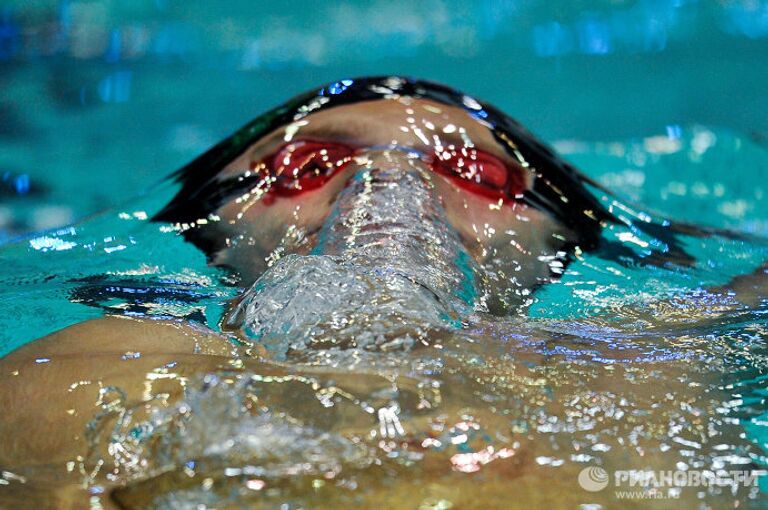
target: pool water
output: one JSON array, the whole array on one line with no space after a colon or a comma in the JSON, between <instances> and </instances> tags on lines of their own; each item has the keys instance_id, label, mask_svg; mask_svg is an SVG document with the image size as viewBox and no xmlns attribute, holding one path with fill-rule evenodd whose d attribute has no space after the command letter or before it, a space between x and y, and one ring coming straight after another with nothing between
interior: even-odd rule
<instances>
[{"instance_id":1,"label":"pool water","mask_svg":"<svg viewBox=\"0 0 768 510\"><path fill-rule=\"evenodd\" d=\"M207 266L205 255L180 237L175 230L149 222L149 218L171 200L177 188L172 182L162 182L141 195L131 198L122 206L99 214L85 222L37 234L2 248L2 304L5 311L0 336L0 353L6 353L32 340L73 323L100 315L103 309L182 317L191 315L217 325L227 302L238 293L225 271ZM554 148L629 204L643 204L640 210L702 225L727 228L759 236L768 234L768 192L762 182L743 178L741 170L759 175L768 172L768 148L733 132L696 126L687 129L676 127L666 135L604 142L555 141ZM697 266L684 271L645 267L626 267L591 256L577 262L558 284L543 287L529 313L539 317L568 318L607 312L631 299L641 303L648 299L725 284L734 276L753 271L767 259L761 243L716 238L689 240L688 247L700 261ZM155 295L152 288L158 281L168 288ZM147 296L158 302L146 307Z\"/></svg>"},{"instance_id":2,"label":"pool water","mask_svg":"<svg viewBox=\"0 0 768 510\"><path fill-rule=\"evenodd\" d=\"M694 2L597 3L594 10L529 11L513 2L500 2L505 8L486 5L478 25L434 24L426 42L398 45L400 55L368 42L391 66L428 74L496 103L543 135L560 155L616 194L592 191L618 214L667 218L738 232L743 236L683 237L684 247L697 261L691 265L641 265L600 250L578 256L558 281L536 290L524 315L500 318L477 313L459 325L456 332L418 350L366 353L344 351L272 364L246 358L242 365L191 376L179 401L165 401L162 392L143 394L149 406L122 387L109 390L88 429L89 455L77 461L95 495L107 473L126 487L114 497L126 508L242 507L329 508L349 507L468 508L540 507L555 493L560 507L614 508L613 491L588 492L579 483L582 469L601 465L610 472L642 466L658 471L767 469L768 303L765 296L745 305L714 290L768 261L768 147L760 133L766 99L751 86L765 76L761 17L734 3L702 6ZM144 20L154 45L135 59L111 42L92 55L67 45L68 57L54 53L42 66L30 65L28 55L10 57L12 98L26 98L27 135L18 125L2 142L12 188L13 223L6 223L0 256L0 357L61 328L108 314L138 318L181 319L219 331L234 299L248 290L231 272L214 266L172 226L149 221L179 191L177 183L162 178L265 108L326 79L383 70L360 51L356 65L340 70L297 49L295 57L237 40L213 52L200 28L205 12L184 15L173 2L154 2L127 14ZM768 486L671 491L660 506L766 508ZM717 77L681 48L704 32L734 49ZM639 254L656 240L629 228L605 230L605 238ZM718 82L742 98L713 110L689 97ZM525 44L501 24L487 26L490 19L517 20L526 30ZM220 25L246 29L234 12L207 14ZM636 38L615 36L638 19L648 22ZM283 18L283 45L304 22ZM64 3L58 16L85 9L89 3ZM2 27L14 26L22 9L8 9ZM591 86L633 66L615 85ZM431 64L423 45L443 49ZM232 78L212 88L209 73ZM751 76L737 80L732 76L752 63ZM651 505L636 494L626 507ZM109 27L120 7L103 11ZM330 45L322 57L331 60L340 50ZM438 32L452 28L451 45ZM289 350L277 341L271 353ZM485 40L459 34L491 34ZM361 5L347 7L371 15Z\"/></svg>"},{"instance_id":3,"label":"pool water","mask_svg":"<svg viewBox=\"0 0 768 510\"><path fill-rule=\"evenodd\" d=\"M298 0L288 9L277 4L231 1L224 7L208 0L184 2L174 0L33 2L10 0L0 8L0 242L34 231L67 224L130 199L264 110L312 87L344 77L389 74L412 76L443 82L499 106L546 140L622 141L632 137L657 135L696 124L731 129L747 138L766 139L768 102L761 85L768 80L766 2L665 0L552 2L430 0L415 6L405 1L369 2L349 1L320 6Z\"/></svg>"},{"instance_id":4,"label":"pool water","mask_svg":"<svg viewBox=\"0 0 768 510\"><path fill-rule=\"evenodd\" d=\"M87 426L88 455L76 461L88 487L100 491L105 479L122 486L112 498L126 508L234 507L248 505L329 508L353 504L371 507L384 498L391 506L437 508L500 508L509 505L511 489L518 504L538 505L555 493L558 506L611 507L615 493L573 490L584 469L643 469L742 473L765 466L766 431L764 405L767 301L760 297L746 304L714 289L761 266L768 257L764 193L759 184L746 187L731 168L762 169L768 162L768 152L758 144L728 131L698 127L670 129L665 135L610 142L557 141L557 149L618 195L593 190L610 209L631 218L661 218L660 212L717 227L728 227L743 234L681 238L695 264L650 265L639 263L658 239L623 225L604 229L603 237L639 254L638 259L616 257L605 251L578 254L561 278L527 297L531 307L505 317L462 311L451 333L396 336L395 341L365 343L365 331L334 325L334 331L355 341L347 346L269 315L299 316L280 302L280 292L325 292L306 276L291 284L309 259L276 258L273 267L249 291L231 272L209 266L203 254L180 236L178 226L149 221L179 190L174 180L165 181L120 206L78 224L30 236L2 249L3 354L63 327L107 314L163 320L183 319L221 332L233 299L240 295L251 341L264 347L273 363L240 356L233 365L190 376L178 402L147 385L140 400L130 387L107 386L100 394L97 412ZM754 485L672 489L632 496L638 506L653 497L683 505L763 504L764 498ZM391 210L399 222L420 221L419 187L409 183L405 196L393 182L389 197L370 212ZM356 299L349 269L335 274L332 258L319 271L346 288L339 304L329 294L326 315ZM421 236L451 252L451 241L439 229ZM429 313L417 304L407 324L415 324ZM375 259L354 247L351 256ZM357 201L353 183L344 191ZM460 270L466 263L449 254ZM278 330L258 329L266 321ZM408 221L409 208L419 213Z\"/></svg>"}]
</instances>

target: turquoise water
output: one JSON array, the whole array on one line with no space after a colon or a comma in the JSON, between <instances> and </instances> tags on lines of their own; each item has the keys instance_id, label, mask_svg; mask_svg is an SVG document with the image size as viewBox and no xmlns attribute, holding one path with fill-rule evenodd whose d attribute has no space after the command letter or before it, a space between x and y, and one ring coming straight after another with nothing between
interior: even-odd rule
<instances>
[{"instance_id":1,"label":"turquoise water","mask_svg":"<svg viewBox=\"0 0 768 510\"><path fill-rule=\"evenodd\" d=\"M735 418L755 447L746 452L755 465L767 466L768 436L765 407L768 302L733 309L713 300L704 288L722 285L768 261L768 144L768 103L761 84L767 83L768 4L757 2L602 2L567 4L500 2L428 2L411 9L400 3L350 3L286 12L272 5L154 2L107 2L11 3L0 8L0 86L0 160L5 185L0 217L0 356L60 328L108 313L159 318L187 318L217 330L230 301L242 292L229 272L208 266L203 254L166 226L148 221L177 191L165 176L262 111L305 89L339 77L387 73L410 74L441 81L487 100L522 121L580 169L617 194L615 199L594 191L616 207L748 234L752 239L685 238L686 247L699 261L692 267L656 267L621 264L599 252L577 259L559 282L538 290L528 316L553 335L609 343L642 343L646 331L632 327L654 302L673 303L650 311L667 321L656 333L668 343L644 353L659 360L685 355L709 363L731 398L726 416ZM577 359L590 353L555 346L551 353ZM615 230L603 235L627 243L626 231Z\"/></svg>"},{"instance_id":2,"label":"turquoise water","mask_svg":"<svg viewBox=\"0 0 768 510\"><path fill-rule=\"evenodd\" d=\"M671 389L668 398L680 403L680 415L672 411L669 434L674 445L665 458L672 467L687 463L698 468L699 454L728 469L768 466L768 431L764 404L768 355L767 301L741 306L706 290L753 270L767 259L765 194L760 183L744 184L732 168L762 169L768 162L768 153L762 146L731 132L697 126L660 136L611 142L557 141L557 149L617 192L618 199L603 196L616 207L632 210L631 202L642 200L656 211L670 211L680 218L733 228L757 236L749 240L731 240L721 237L683 238L686 249L699 260L694 266L652 267L619 262L598 252L580 257L568 267L561 280L537 291L527 317L469 326L464 334L474 342L461 341L444 355L490 377L483 395L514 405L520 388L495 386L495 373L518 352L530 350L547 356L542 367L554 371L553 379L576 378L592 398L606 398L631 412L655 416L656 403L642 401L635 390L591 393L588 381L598 366L626 369L645 362L687 367L682 376L705 388L702 397L691 397L692 407L687 407L686 393ZM58 329L105 313L159 319L185 318L217 330L232 300L244 291L229 272L208 266L202 253L184 241L173 228L146 219L169 201L178 188L170 181L82 223L34 235L4 247L0 253L1 354ZM539 470L559 469L571 446L585 441L597 444L589 458L601 457L595 448L619 447L629 423L616 414L596 428L550 432L540 422L533 438L563 442L553 444L551 454L538 457ZM215 405L191 425L216 436L228 422L215 421L247 382L215 389ZM113 440L130 448L139 448L144 436L134 437L137 427L172 427L160 437L175 437L173 424L134 423L132 407L115 426ZM714 435L692 451L687 448L703 408L707 413L705 423L718 424ZM150 478L148 488L130 486L124 497L141 499L141 494L152 494L160 508L165 508L162 490ZM516 439L524 435L532 409L509 415ZM663 375L649 373L631 375L632 386L666 385ZM464 380L449 370L434 383L452 399L451 388ZM236 497L228 485L216 493L203 492L211 506ZM491 427L473 439L483 445L505 436ZM193 389L187 397L191 406L205 406L206 391ZM303 398L275 404L297 414L307 405ZM734 428L746 434L733 445L721 444L721 431L734 438ZM627 244L627 229L614 229L603 234ZM354 399L374 399L378 394L354 389ZM202 495L179 493L167 496L203 501ZM459 445L458 455L469 454L481 447ZM764 508L765 496L750 500L751 508ZM369 479L359 490L362 495L377 485ZM224 459L229 467L250 459ZM403 419L418 412L404 407ZM175 462L187 459L183 450ZM675 436L675 427L686 432Z\"/></svg>"},{"instance_id":3,"label":"turquoise water","mask_svg":"<svg viewBox=\"0 0 768 510\"><path fill-rule=\"evenodd\" d=\"M29 236L0 250L1 303L6 312L0 320L0 354L4 354L32 340L76 322L101 315L102 311L196 318L216 327L228 301L238 293L226 271L208 266L204 255L168 227L147 221L174 196L176 185L163 181L122 204L81 223ZM611 142L555 141L556 150L615 193L618 199L636 210L706 226L731 229L760 237L768 235L768 190L761 181L745 178L743 174L764 175L768 170L768 149L755 141L724 129L670 126L667 134ZM676 294L727 283L734 276L751 272L768 258L763 243L717 238L687 240L686 247L701 261L695 268L667 270L648 266L628 267L592 254L571 267L560 283L543 287L531 312L534 316L564 318L615 312L615 307ZM143 306L152 287L156 286L176 288L165 295L150 295L151 307ZM95 295L85 307L75 291L85 286ZM606 232L607 239L621 240L621 232Z\"/></svg>"},{"instance_id":4,"label":"turquoise water","mask_svg":"<svg viewBox=\"0 0 768 510\"><path fill-rule=\"evenodd\" d=\"M604 141L666 133L668 126L702 125L733 130L748 138L764 139L768 130L768 102L762 85L768 81L766 3L757 1L708 1L670 0L551 2L429 0L425 2L337 2L319 5L293 1L290 9L272 3L150 0L131 1L8 1L0 7L0 241L35 230L69 223L122 202L180 166L259 113L306 89L343 77L388 74L409 75L443 82L499 106L546 140L570 139Z\"/></svg>"},{"instance_id":5,"label":"turquoise water","mask_svg":"<svg viewBox=\"0 0 768 510\"><path fill-rule=\"evenodd\" d=\"M185 241L172 228L147 220L171 199L177 188L172 182L163 182L115 207L82 223L36 234L6 246L0 253L2 290L0 301L5 312L0 329L0 353L6 353L29 341L76 322L101 315L103 308L119 313L147 313L151 315L204 318L215 328L228 301L238 293L225 271L207 266L204 254ZM730 131L696 126L686 129L676 127L665 135L608 142L561 141L554 143L559 152L617 194L618 198L638 210L712 227L728 228L760 237L768 236L768 191L763 182L745 179L735 168L761 175L768 171L768 149ZM701 261L691 269L663 269L646 266L627 267L593 254L571 266L561 282L542 288L531 313L536 316L560 318L599 314L625 304L727 283L732 277L750 272L768 259L763 243L717 238L689 239L685 247ZM142 305L151 289L156 286L178 289L159 295L149 294L153 303L149 309ZM89 306L76 302L81 298L74 292L84 286L92 289ZM621 232L606 232L607 239L621 240ZM757 310L753 318L763 323Z\"/></svg>"}]
</instances>

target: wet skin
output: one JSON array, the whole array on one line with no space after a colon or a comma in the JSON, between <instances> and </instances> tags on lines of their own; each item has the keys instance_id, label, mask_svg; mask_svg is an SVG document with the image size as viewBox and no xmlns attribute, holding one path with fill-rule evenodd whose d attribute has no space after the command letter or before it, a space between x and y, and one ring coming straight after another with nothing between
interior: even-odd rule
<instances>
[{"instance_id":1,"label":"wet skin","mask_svg":"<svg viewBox=\"0 0 768 510\"><path fill-rule=\"evenodd\" d=\"M107 318L72 326L13 352L0 362L3 378L0 394L0 408L8 412L0 424L0 433L5 437L0 463L6 470L26 478L23 484L11 479L10 485L0 489L0 500L11 506L21 501L47 508L80 508L91 497L82 485L85 474L94 467L85 431L106 398L99 391L112 385L123 389L131 406L154 408L169 406L183 394L185 381L198 374L221 372L283 377L295 374L332 380L334 385L360 392L373 383L370 377L361 377L338 369L308 368L300 369L270 361L242 348L234 348L227 339L184 324L140 321L136 319ZM428 500L445 499L460 508L525 508L530 507L573 508L584 502L613 502L608 494L591 495L581 490L574 482L582 466L571 463L556 469L543 470L536 457L552 455L550 444L531 441L472 472L462 472L453 455L434 453L419 464L418 472L399 466L372 467L355 474L359 489L353 500L363 508L377 508L385 500L390 508L414 508ZM653 413L640 418L643 428L665 430L681 400L709 412L711 403L726 395L698 393L697 387L707 387L706 377L691 371L689 362L635 362L585 369L582 363L558 363L538 353L519 350L513 359L494 369L494 379L504 374L511 379L506 391L519 396L529 394L552 415L567 416L568 402L607 395L626 396ZM461 422L460 416L473 415L473 420L489 430L509 430L501 418L476 402L477 384L465 381L463 386L449 390L440 408L402 423L414 451L428 450L419 447L436 421ZM128 504L124 508L142 508L145 493L202 481L173 475L156 478L125 490L123 481L108 481L106 468L92 482L107 491L99 500L105 508L123 508L116 501ZM636 451L615 449L600 456L604 469L672 469L666 453L650 450L640 457ZM337 508L350 502L350 491L333 491L331 486L321 492L306 490L312 508ZM621 505L627 508L679 508L700 502L693 492L684 492L681 499L665 502L629 501ZM378 430L376 419L335 423L331 429L345 435L366 435L367 429ZM456 360L448 361L447 366L471 378L484 376ZM559 364L548 377L527 367ZM640 390L632 381L640 374L655 374ZM532 395L532 386L548 389L545 397ZM407 376L396 379L402 393L408 385ZM389 379L381 376L377 385L387 387ZM483 352L482 346L475 346L466 353ZM396 480L382 485L382 477ZM88 355L83 357L83 345L87 345ZM273 398L282 399L279 388ZM726 495L721 503L732 500Z\"/></svg>"},{"instance_id":2,"label":"wet skin","mask_svg":"<svg viewBox=\"0 0 768 510\"><path fill-rule=\"evenodd\" d=\"M338 107L313 114L299 122L278 130L260 140L224 168L219 175L220 179L236 178L287 144L304 140L339 143L355 148L367 148L366 153L354 155L352 162L334 175L322 187L293 196L280 196L269 201L261 200L258 194L245 195L224 205L216 214L222 218L209 235L229 239L229 248L216 255L214 263L233 267L247 285L266 269L265 260L285 235L288 226L300 227L310 233L316 232L328 215L338 194L357 169L382 148L395 146L404 151L412 151L430 161L435 159L440 147L473 147L498 159L529 188L534 177L531 172L523 168L501 148L486 126L471 117L463 110L426 100L404 98L398 101L379 100ZM533 285L537 278L547 279L547 266L535 260L535 255L551 251L562 242L552 235L567 236L567 231L547 214L507 198L500 208L498 200L464 190L461 179L453 179L434 172L429 173L449 221L458 232L471 254L480 262L495 252L499 258L526 259L527 284ZM507 239L490 233L514 229L516 233L514 245ZM297 253L307 253L315 244L311 238Z\"/></svg>"},{"instance_id":3,"label":"wet skin","mask_svg":"<svg viewBox=\"0 0 768 510\"><path fill-rule=\"evenodd\" d=\"M435 171L436 147L474 147L499 161L527 187L535 177L503 151L485 126L462 110L423 99L370 101L321 111L306 118L307 122L285 126L261 139L219 172L222 180L239 177L293 143L337 143L354 149L347 161L318 188L268 196L248 191L225 203L203 229L203 235L226 240L226 248L212 256L212 263L233 268L247 287L267 269L276 249L306 256L318 245L317 235L341 192L360 168L407 160L423 174L468 253L481 265L493 260L510 261L509 272L517 265L517 288L529 289L552 279L550 261L571 233L545 213L512 200L503 200L467 187L459 178ZM306 374L350 388L380 384L337 367L297 366L270 358L270 354L244 337L240 343L206 329L181 322L163 322L129 318L105 318L75 325L29 344L0 360L0 434L4 443L0 453L0 468L27 479L24 484L15 479L0 489L0 501L36 503L41 507L80 508L91 497L82 485L89 447L85 431L105 402L105 388L120 387L132 405L170 406L183 395L185 383L196 375L222 371L278 376ZM437 453L427 456L418 475L400 465L369 468L358 473L357 505L367 508L379 507L383 499L392 508L416 508L430 498L452 500L454 508L571 507L594 500L574 483L582 465L568 463L559 470L540 470L537 457L551 454L550 445L532 441L493 459L473 473L460 472L452 455ZM598 366L585 375L581 364L569 361L534 385L530 380L543 377L530 367L554 363L538 351L519 348L497 371L511 381L505 391L515 395L533 394L531 387L546 386L550 390L542 404L552 416L564 414L568 403L583 396L585 379L594 395L628 393L639 402L649 402L648 429L663 428L680 401L663 398L664 393L681 396L691 402L719 401L717 396L696 389L708 384L707 377L691 371L686 362L653 360ZM423 445L427 424L446 419L458 421L470 409L474 419L490 429L503 429L499 416L476 402L476 387L485 375L464 361L499 346L466 344L444 334L438 346L429 342L424 351L439 358L454 347L467 353L467 358L444 356L447 368L466 375L466 386L450 390L439 409L418 415L406 423L406 439ZM644 456L616 448L600 456L606 469L673 468L664 452L648 450ZM105 508L137 507L144 503L140 490L123 489L125 480L110 480L102 470L92 481L106 490L96 496ZM717 291L735 292L743 302L754 302L764 295L764 270ZM306 491L312 508L336 508L353 496L326 488ZM330 429L343 435L363 434L377 424L352 421L329 424ZM698 501L692 492L679 501L653 502L659 507L674 507ZM658 384L635 385L632 374L654 373ZM647 500L623 503L623 507L648 507ZM491 294L504 293L498 281L489 283ZM597 345L596 352L608 358L616 353ZM155 483L183 483L169 475ZM648 317L649 322L662 325L665 319ZM298 241L290 233L297 230L304 232ZM395 482L379 483L384 474ZM510 311L502 303L497 310Z\"/></svg>"}]
</instances>

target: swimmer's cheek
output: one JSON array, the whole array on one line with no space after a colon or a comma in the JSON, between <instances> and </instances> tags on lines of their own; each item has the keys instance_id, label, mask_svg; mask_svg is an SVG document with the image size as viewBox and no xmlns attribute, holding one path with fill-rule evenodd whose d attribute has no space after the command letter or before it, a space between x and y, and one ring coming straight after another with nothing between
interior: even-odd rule
<instances>
[{"instance_id":1,"label":"swimmer's cheek","mask_svg":"<svg viewBox=\"0 0 768 510\"><path fill-rule=\"evenodd\" d=\"M313 235L322 225L328 216L339 193L355 170L352 166L336 175L322 187L295 196L277 197L269 201L242 202L231 201L217 211L218 221L207 225L201 231L202 237L211 237L215 246L223 247L211 257L214 265L231 267L241 277L243 285L250 285L267 269L269 261L275 257L292 253L307 254L314 248L316 241Z\"/></svg>"}]
</instances>

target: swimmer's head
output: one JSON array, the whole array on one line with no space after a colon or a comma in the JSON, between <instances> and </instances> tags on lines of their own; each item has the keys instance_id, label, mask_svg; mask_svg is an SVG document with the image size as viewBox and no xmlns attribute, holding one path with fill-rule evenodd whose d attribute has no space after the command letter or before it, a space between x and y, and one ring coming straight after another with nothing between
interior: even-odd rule
<instances>
[{"instance_id":1,"label":"swimmer's head","mask_svg":"<svg viewBox=\"0 0 768 510\"><path fill-rule=\"evenodd\" d=\"M524 127L494 107L449 88L431 83L395 77L343 80L298 97L261 116L174 174L182 189L154 219L178 224L186 238L205 251L212 263L235 269L247 285L284 255L320 253L324 229L339 218L330 217L341 194L356 177L382 166L410 166L430 190L447 225L453 230L472 262L483 266L495 293L508 284L517 289L530 289L560 275L574 253L592 251L601 246L601 230L618 220L592 191L604 191L531 135Z\"/></svg>"}]
</instances>

